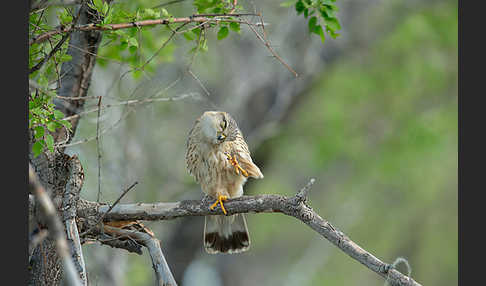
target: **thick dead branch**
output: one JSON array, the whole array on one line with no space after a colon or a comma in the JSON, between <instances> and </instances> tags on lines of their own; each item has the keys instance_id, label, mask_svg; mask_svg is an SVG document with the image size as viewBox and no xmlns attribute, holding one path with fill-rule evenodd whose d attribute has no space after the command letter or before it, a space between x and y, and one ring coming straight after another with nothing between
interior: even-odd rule
<instances>
[{"instance_id":1,"label":"thick dead branch","mask_svg":"<svg viewBox=\"0 0 486 286\"><path fill-rule=\"evenodd\" d=\"M240 213L282 213L296 218L306 224L351 257L386 279L393 285L405 285L416 286L420 284L396 270L391 268L389 264L383 262L348 238L345 234L334 227L327 221L321 217L310 207L306 203L306 196L314 180L312 180L295 196L289 197L271 194L252 196L244 196L226 201L225 207L229 215ZM210 200L203 200L187 200L169 203L151 203L119 204L106 214L105 221L120 220L167 220L182 217L194 216L223 215L220 207L213 211L209 210ZM97 211L98 215L102 215L107 212L110 206L84 201L81 208L78 208L78 216L84 216Z\"/></svg>"},{"instance_id":2,"label":"thick dead branch","mask_svg":"<svg viewBox=\"0 0 486 286\"><path fill-rule=\"evenodd\" d=\"M56 244L57 251L63 262L64 269L66 276L68 285L82 285L75 267L70 255L68 245L64 234L64 230L61 221L57 215L57 212L49 196L39 181L32 167L29 164L29 187L31 192L35 195L37 204L45 217L49 230L49 234Z\"/></svg>"},{"instance_id":3,"label":"thick dead branch","mask_svg":"<svg viewBox=\"0 0 486 286\"><path fill-rule=\"evenodd\" d=\"M70 248L71 255L77 270L78 274L82 281L83 285L87 285L87 277L85 264L81 246L79 233L76 222L76 210L80 192L84 181L84 172L81 163L75 154L68 162L69 174L69 178L66 186L66 190L63 196L62 208L63 220L65 224L67 236L67 240Z\"/></svg>"},{"instance_id":4,"label":"thick dead branch","mask_svg":"<svg viewBox=\"0 0 486 286\"><path fill-rule=\"evenodd\" d=\"M147 248L150 254L154 271L155 271L157 285L162 286L178 286L171 272L163 254L161 249L159 240L147 233L138 231L122 229L105 225L103 230L107 233L119 236L126 236L133 239L143 245Z\"/></svg>"}]
</instances>

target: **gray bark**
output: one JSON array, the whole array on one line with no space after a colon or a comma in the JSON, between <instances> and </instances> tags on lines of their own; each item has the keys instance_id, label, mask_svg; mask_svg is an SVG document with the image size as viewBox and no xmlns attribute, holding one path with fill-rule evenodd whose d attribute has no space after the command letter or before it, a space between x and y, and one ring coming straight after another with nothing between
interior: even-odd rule
<instances>
[{"instance_id":1,"label":"gray bark","mask_svg":"<svg viewBox=\"0 0 486 286\"><path fill-rule=\"evenodd\" d=\"M314 180L312 179L309 184L299 191L295 196L291 197L270 194L254 196L246 196L227 200L224 204L229 215L240 213L280 213L294 217L307 225L348 255L387 280L392 285L399 285L416 286L421 285L409 277L404 275L365 250L354 242L342 232L337 229L319 215L306 203L307 193ZM202 200L187 200L169 203L150 203L120 204L116 206L108 213L109 206L93 202L83 201L82 206L78 207L78 216L95 220L103 215L105 221L131 220L168 220L182 217L216 215L224 214L219 206L213 211L209 209L211 203L207 197Z\"/></svg>"},{"instance_id":2,"label":"gray bark","mask_svg":"<svg viewBox=\"0 0 486 286\"><path fill-rule=\"evenodd\" d=\"M93 31L89 32L76 31L71 34L69 40L70 47L67 53L72 56L72 61L63 63L61 70L62 77L58 95L65 97L79 97L86 96L91 79L93 68L95 64L97 50L101 39L101 33ZM65 203L74 204L79 197L79 192L81 188L82 180L72 178L68 168L71 157L63 153L65 148L57 148L54 153L41 154L35 159L30 152L29 160L39 178L40 183L44 186L56 209L60 213L61 206ZM55 242L51 238L47 238L34 249L31 259L29 285L60 285L62 277L61 261L56 251ZM76 258L79 273L86 279L80 245L75 222L71 214L65 213L69 218L65 221L71 244L71 252ZM84 100L68 101L55 99L56 108L60 110L67 116L79 112L84 106ZM78 24L87 24L93 22L93 18L96 14L83 4L77 10L80 16ZM78 122L75 118L72 122L72 131L68 134L63 128L54 135L56 142L65 140L69 141L75 133ZM40 215L39 210L33 210L32 224L44 229L47 225ZM70 180L77 186L70 186L80 189L71 194L65 194ZM29 145L33 142L31 138Z\"/></svg>"},{"instance_id":3,"label":"gray bark","mask_svg":"<svg viewBox=\"0 0 486 286\"><path fill-rule=\"evenodd\" d=\"M108 233L113 234L120 236L127 236L131 238L145 246L149 252L151 259L156 278L156 285L161 286L178 286L172 274L160 247L160 241L156 238L152 236L147 233L136 231L117 228L108 226L104 226L104 230Z\"/></svg>"},{"instance_id":4,"label":"gray bark","mask_svg":"<svg viewBox=\"0 0 486 286\"><path fill-rule=\"evenodd\" d=\"M65 273L67 283L71 286L81 286L80 280L79 278L73 262L69 253L69 248L66 240L63 226L60 219L59 219L57 211L49 196L37 178L31 166L29 166L29 183L30 191L35 195L36 201L42 214L49 229L49 235L53 241L58 255L61 258Z\"/></svg>"},{"instance_id":5,"label":"gray bark","mask_svg":"<svg viewBox=\"0 0 486 286\"><path fill-rule=\"evenodd\" d=\"M62 97L84 97L87 95L91 80L93 69L96 62L96 54L103 35L97 31L77 31L72 33L69 42L69 47L67 53L72 56L72 60L62 64L61 73L63 76L61 80L61 85L58 90L58 95ZM56 108L63 112L66 117L79 113L84 110L84 100L68 100L56 98L54 100ZM78 23L82 25L94 22L96 13L85 5L81 5L80 9ZM64 128L60 130L56 137L56 141L65 140L69 142L75 133L79 119L78 117L71 120L72 127L72 131L67 134Z\"/></svg>"},{"instance_id":6,"label":"gray bark","mask_svg":"<svg viewBox=\"0 0 486 286\"><path fill-rule=\"evenodd\" d=\"M69 160L69 179L66 185L66 189L63 198L62 206L63 214L63 219L65 226L67 235L67 239L69 246L71 255L76 267L78 274L81 279L83 285L87 285L87 278L86 269L83 256L79 234L76 222L76 210L80 192L84 181L84 173L80 162L76 155Z\"/></svg>"}]
</instances>

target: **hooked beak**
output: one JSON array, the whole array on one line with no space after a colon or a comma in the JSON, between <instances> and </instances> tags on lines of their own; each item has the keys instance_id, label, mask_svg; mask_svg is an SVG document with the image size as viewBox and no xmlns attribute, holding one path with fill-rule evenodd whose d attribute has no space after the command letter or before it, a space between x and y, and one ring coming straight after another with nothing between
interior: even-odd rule
<instances>
[{"instance_id":1,"label":"hooked beak","mask_svg":"<svg viewBox=\"0 0 486 286\"><path fill-rule=\"evenodd\" d=\"M222 133L216 138L220 141L222 141L226 139L226 135L223 133Z\"/></svg>"}]
</instances>

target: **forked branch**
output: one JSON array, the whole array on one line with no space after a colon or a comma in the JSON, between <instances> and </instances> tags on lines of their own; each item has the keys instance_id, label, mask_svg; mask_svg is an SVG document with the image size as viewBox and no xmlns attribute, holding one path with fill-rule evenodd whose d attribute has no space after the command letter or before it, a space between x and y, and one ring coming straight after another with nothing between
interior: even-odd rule
<instances>
[{"instance_id":1,"label":"forked branch","mask_svg":"<svg viewBox=\"0 0 486 286\"><path fill-rule=\"evenodd\" d=\"M145 246L149 252L152 262L153 268L155 272L157 285L160 286L178 286L171 272L163 254L161 248L159 240L147 233L133 230L128 230L110 226L106 225L104 227L104 231L112 235L120 236L124 236L128 237Z\"/></svg>"}]
</instances>

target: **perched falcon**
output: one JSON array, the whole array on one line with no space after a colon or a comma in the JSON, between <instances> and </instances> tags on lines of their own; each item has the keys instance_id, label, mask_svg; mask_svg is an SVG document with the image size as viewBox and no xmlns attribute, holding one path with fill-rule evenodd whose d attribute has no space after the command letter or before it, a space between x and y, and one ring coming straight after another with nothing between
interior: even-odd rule
<instances>
[{"instance_id":1,"label":"perched falcon","mask_svg":"<svg viewBox=\"0 0 486 286\"><path fill-rule=\"evenodd\" d=\"M209 216L205 217L204 238L204 245L207 252L211 254L220 253L239 253L249 249L250 241L245 218L243 214L239 214L228 216L223 204L226 199L239 197L243 195L243 187L248 177L263 178L262 172L252 161L248 147L235 121L228 113L219 111L206 111L201 117L197 119L189 134L187 142L186 158L187 168L191 174L201 186L202 191L216 200L210 208L212 210L219 204L225 215Z\"/></svg>"}]
</instances>

